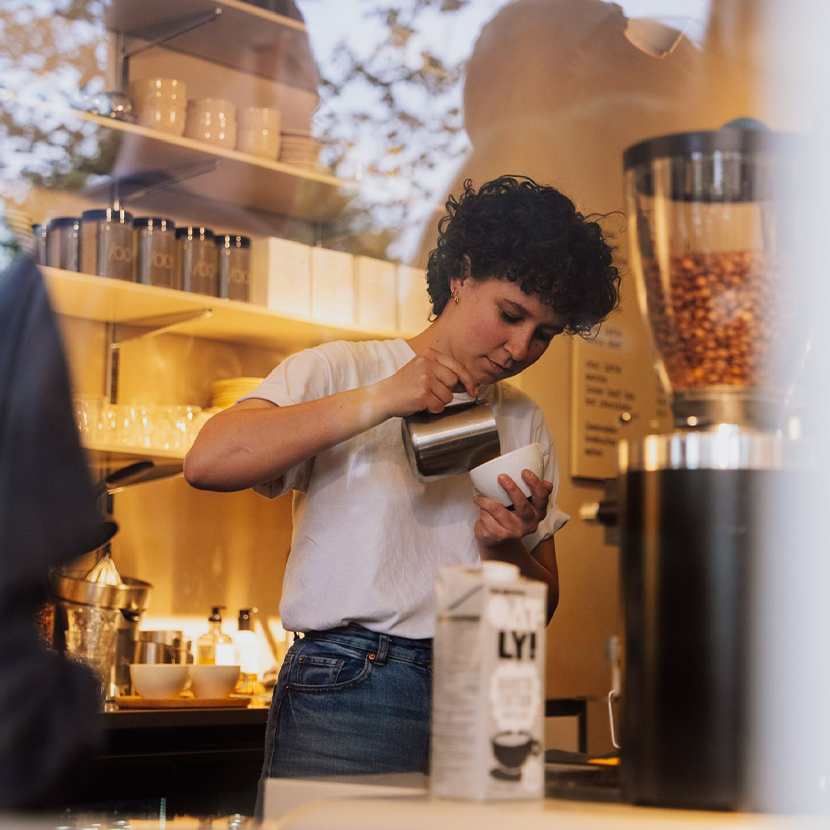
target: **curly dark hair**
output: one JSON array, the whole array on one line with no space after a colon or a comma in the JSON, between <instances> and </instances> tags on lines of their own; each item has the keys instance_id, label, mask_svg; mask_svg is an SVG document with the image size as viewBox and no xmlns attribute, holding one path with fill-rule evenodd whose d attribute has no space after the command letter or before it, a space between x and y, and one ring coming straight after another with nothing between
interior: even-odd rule
<instances>
[{"instance_id":1,"label":"curly dark hair","mask_svg":"<svg viewBox=\"0 0 830 830\"><path fill-rule=\"evenodd\" d=\"M518 283L525 294L536 294L566 319L566 332L585 336L618 306L620 274L612 261L612 249L606 242L596 216L585 216L577 211L572 201L553 187L540 185L526 176L506 175L483 184L476 192L470 179L465 180L460 198L451 196L446 204L447 215L440 220L437 247L429 253L427 280L434 315L440 315L450 298L450 278L465 273L465 253L471 260L470 276L479 281L498 278Z\"/></svg>"}]
</instances>

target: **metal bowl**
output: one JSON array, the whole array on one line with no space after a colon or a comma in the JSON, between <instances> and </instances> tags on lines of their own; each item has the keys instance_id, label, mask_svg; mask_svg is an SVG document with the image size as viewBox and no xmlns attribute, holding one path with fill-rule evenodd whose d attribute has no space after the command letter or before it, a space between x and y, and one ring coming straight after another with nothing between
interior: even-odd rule
<instances>
[{"instance_id":1,"label":"metal bowl","mask_svg":"<svg viewBox=\"0 0 830 830\"><path fill-rule=\"evenodd\" d=\"M54 573L51 582L52 594L58 599L76 604L134 612L144 611L149 604L152 587L150 583L128 577L122 577L122 584L116 586L90 582L86 578L86 573L82 571L61 571Z\"/></svg>"}]
</instances>

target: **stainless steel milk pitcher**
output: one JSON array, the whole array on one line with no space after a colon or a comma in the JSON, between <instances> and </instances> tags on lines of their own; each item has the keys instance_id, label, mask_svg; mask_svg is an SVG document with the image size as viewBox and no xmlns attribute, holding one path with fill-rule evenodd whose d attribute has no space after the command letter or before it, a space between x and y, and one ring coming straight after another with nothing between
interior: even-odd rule
<instances>
[{"instance_id":1,"label":"stainless steel milk pitcher","mask_svg":"<svg viewBox=\"0 0 830 830\"><path fill-rule=\"evenodd\" d=\"M441 413L435 414L425 411L412 414L402 419L402 435L408 461L413 474L418 480L424 483L465 472L501 454L499 435L493 411L488 403L476 399L466 393L457 393Z\"/></svg>"}]
</instances>

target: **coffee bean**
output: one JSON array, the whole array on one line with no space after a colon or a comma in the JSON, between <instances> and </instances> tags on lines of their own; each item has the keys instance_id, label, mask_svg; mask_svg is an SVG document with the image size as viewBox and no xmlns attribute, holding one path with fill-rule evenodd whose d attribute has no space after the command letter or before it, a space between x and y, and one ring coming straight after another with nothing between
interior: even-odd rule
<instances>
[{"instance_id":1,"label":"coffee bean","mask_svg":"<svg viewBox=\"0 0 830 830\"><path fill-rule=\"evenodd\" d=\"M787 329L792 321L787 273L781 258L761 250L708 253L691 253L673 257L669 260L668 301L657 260L644 261L644 276L649 299L649 316L655 340L674 390L723 385L752 387L768 385L770 381L768 359L776 349L783 348Z\"/></svg>"}]
</instances>

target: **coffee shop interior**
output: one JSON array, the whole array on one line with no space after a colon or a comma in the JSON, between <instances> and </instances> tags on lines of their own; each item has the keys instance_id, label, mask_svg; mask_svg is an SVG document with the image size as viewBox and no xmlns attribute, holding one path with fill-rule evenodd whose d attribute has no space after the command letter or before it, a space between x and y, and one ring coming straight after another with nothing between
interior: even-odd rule
<instances>
[{"instance_id":1,"label":"coffee shop interior","mask_svg":"<svg viewBox=\"0 0 830 830\"><path fill-rule=\"evenodd\" d=\"M793 826L791 813L826 814L830 734L826 701L827 568L817 494L823 492L822 381L830 365L817 312L822 306L824 182L830 95L823 38L830 16L809 0L351 0L6 0L0 9L0 284L3 499L18 487L28 500L25 514L0 507L0 598L12 593L17 556L72 500L71 453L45 432L64 404L83 452L85 480L102 520L95 545L31 557L48 589L34 619L42 648L95 671L90 732L59 722L72 708L35 676L15 687L17 652L0 667L0 760L4 809L47 807L64 825L145 826L241 827L253 824L270 698L277 673L296 635L281 624L280 600L292 539L292 497L196 490L182 476L184 457L204 423L248 393L288 356L322 343L415 337L430 323L425 270L449 196L509 173L556 187L601 223L621 276L619 307L588 336L557 335L539 362L509 381L540 406L560 465L556 504L571 518L555 535L561 599L543 637L544 800L486 802L430 799L428 776L372 786L299 781L267 788L264 819L282 827L567 827L671 825ZM42 759L76 738L84 748L71 762L82 772L57 789L60 774ZM41 729L22 733L13 713L21 694L35 713L43 692ZM21 311L42 278L61 339L46 337L51 316L41 304ZM155 695L153 667L182 668L172 687ZM63 399L60 346L72 388Z\"/></svg>"}]
</instances>

